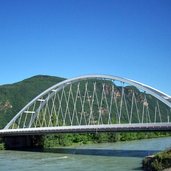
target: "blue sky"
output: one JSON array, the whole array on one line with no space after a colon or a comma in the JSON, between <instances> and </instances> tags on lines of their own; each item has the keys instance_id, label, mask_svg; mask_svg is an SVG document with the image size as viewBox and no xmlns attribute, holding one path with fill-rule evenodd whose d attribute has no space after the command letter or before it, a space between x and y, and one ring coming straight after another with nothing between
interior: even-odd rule
<instances>
[{"instance_id":1,"label":"blue sky","mask_svg":"<svg viewBox=\"0 0 171 171\"><path fill-rule=\"evenodd\" d=\"M57 76L69 78L86 74L107 74L129 78L149 85L171 95L171 0L0 0L0 59L1 63L0 68L0 84L4 84L16 82L35 75L40 74Z\"/></svg>"}]
</instances>

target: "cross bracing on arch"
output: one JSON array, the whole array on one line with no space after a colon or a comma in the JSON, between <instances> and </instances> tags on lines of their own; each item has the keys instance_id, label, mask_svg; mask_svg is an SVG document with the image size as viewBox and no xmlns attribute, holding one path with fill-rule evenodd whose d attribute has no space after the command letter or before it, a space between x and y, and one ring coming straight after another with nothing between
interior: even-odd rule
<instances>
[{"instance_id":1,"label":"cross bracing on arch","mask_svg":"<svg viewBox=\"0 0 171 171\"><path fill-rule=\"evenodd\" d=\"M63 81L49 88L36 97L23 108L7 125L4 129L29 128L50 127L54 127L88 125L103 125L118 124L149 123L159 123L170 122L171 114L171 97L164 93L149 86L135 81L115 76L101 75L87 75Z\"/></svg>"}]
</instances>

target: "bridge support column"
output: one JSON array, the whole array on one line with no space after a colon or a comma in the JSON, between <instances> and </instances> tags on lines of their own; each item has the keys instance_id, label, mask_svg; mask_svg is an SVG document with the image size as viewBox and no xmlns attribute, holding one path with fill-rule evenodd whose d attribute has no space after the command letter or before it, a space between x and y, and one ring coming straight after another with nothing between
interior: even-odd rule
<instances>
[{"instance_id":1,"label":"bridge support column","mask_svg":"<svg viewBox=\"0 0 171 171\"><path fill-rule=\"evenodd\" d=\"M23 149L38 148L42 148L43 146L42 147L43 142L42 144L43 140L42 142L42 136L25 135L23 136L10 136L4 137L5 148L7 149L11 149L15 150L16 149Z\"/></svg>"}]
</instances>

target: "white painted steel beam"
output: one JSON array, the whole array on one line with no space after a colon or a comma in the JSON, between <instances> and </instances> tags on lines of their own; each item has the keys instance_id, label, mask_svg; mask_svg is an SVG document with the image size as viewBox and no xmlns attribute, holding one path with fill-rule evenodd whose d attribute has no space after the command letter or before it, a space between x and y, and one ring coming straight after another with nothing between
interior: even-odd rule
<instances>
[{"instance_id":1,"label":"white painted steel beam","mask_svg":"<svg viewBox=\"0 0 171 171\"><path fill-rule=\"evenodd\" d=\"M118 124L100 125L90 125L74 126L70 126L52 127L32 128L14 129L12 129L0 130L0 135L1 137L6 136L25 135L41 135L55 133L75 133L102 132L132 132L143 131L147 132L154 131L171 131L171 123L155 123L153 124L145 123L143 124Z\"/></svg>"}]
</instances>

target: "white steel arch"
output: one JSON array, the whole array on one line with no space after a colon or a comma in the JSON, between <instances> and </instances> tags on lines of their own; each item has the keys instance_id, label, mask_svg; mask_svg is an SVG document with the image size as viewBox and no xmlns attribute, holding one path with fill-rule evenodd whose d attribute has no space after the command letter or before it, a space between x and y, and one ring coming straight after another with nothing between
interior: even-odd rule
<instances>
[{"instance_id":1,"label":"white steel arch","mask_svg":"<svg viewBox=\"0 0 171 171\"><path fill-rule=\"evenodd\" d=\"M123 83L126 83L144 91L153 96L157 99L165 104L170 108L171 108L171 96L168 95L160 91L149 86L136 81L120 77L108 75L84 75L86 76L75 77L77 78L68 79L56 84L53 86L49 88L40 94L27 104L21 111L17 113L13 119L8 123L4 129L9 129L10 126L15 122L17 118L25 112L35 112L33 111L26 111L29 107L30 106L34 104L34 102L38 101L42 101L41 108L37 109L39 110L45 105L48 99L53 97L55 94L55 93L60 91L65 87L79 81L91 79L99 79L110 80L119 81ZM49 94L46 100L41 98L47 94Z\"/></svg>"}]
</instances>

